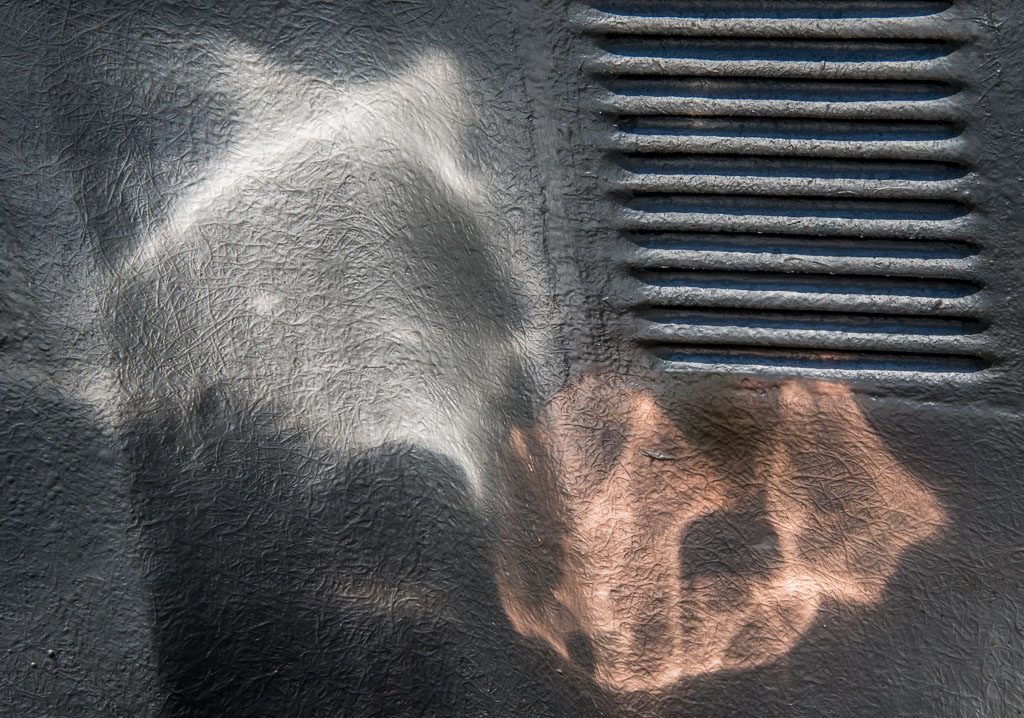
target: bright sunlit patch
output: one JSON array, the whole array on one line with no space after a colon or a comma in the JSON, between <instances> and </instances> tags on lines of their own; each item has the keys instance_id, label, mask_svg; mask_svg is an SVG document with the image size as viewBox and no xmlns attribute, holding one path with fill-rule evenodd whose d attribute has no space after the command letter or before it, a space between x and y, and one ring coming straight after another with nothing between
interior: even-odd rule
<instances>
[{"instance_id":1,"label":"bright sunlit patch","mask_svg":"<svg viewBox=\"0 0 1024 718\"><path fill-rule=\"evenodd\" d=\"M472 174L460 157L458 128L470 125L475 112L463 90L457 63L440 50L426 53L413 65L390 80L350 86L306 76L234 42L212 51L220 67L208 80L226 92L250 100L243 112L243 128L217 161L175 201L166 219L154 227L126 263L126 270L139 269L174 252L176 244L186 240L194 227L210 221L219 204L238 193L241 186L279 175L318 152L355 159L368 149L396 148L404 158L430 174L431 180L459 201L480 205L484 202L483 182Z\"/></svg>"},{"instance_id":2,"label":"bright sunlit patch","mask_svg":"<svg viewBox=\"0 0 1024 718\"><path fill-rule=\"evenodd\" d=\"M867 422L848 388L833 384L795 381L757 389L739 387L715 393L712 412L698 406L685 429L657 404L652 395L593 374L574 381L555 397L534 427L511 437L509 453L527 487L507 502L497 580L505 609L518 632L547 642L566 659L579 663L581 652L597 680L612 691L657 691L684 679L716 671L753 667L783 657L809 629L824 598L862 605L876 603L907 549L935 535L948 521L935 496L892 456ZM524 566L558 556L544 581L524 576ZM528 526L521 522L523 492L531 498L530 515L544 517ZM709 436L733 436L736 445L712 450ZM520 536L531 533L540 537L534 550Z\"/></svg>"}]
</instances>

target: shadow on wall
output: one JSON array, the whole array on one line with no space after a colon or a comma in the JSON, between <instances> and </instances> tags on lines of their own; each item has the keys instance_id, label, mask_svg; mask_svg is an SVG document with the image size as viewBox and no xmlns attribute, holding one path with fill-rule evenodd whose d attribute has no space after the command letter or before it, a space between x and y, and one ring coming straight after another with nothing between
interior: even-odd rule
<instances>
[{"instance_id":1,"label":"shadow on wall","mask_svg":"<svg viewBox=\"0 0 1024 718\"><path fill-rule=\"evenodd\" d=\"M876 604L906 550L937 535L948 519L934 496L884 448L845 387L823 383L714 385L676 403L659 400L648 386L593 374L570 382L529 429L512 432L499 482L504 493L498 527L489 524L458 465L439 453L398 442L342 458L297 430L282 429L279 410L221 387L208 388L186 403L138 413L124 431L133 474L132 501L141 527L155 619L159 671L167 693L166 715L593 716L634 709L714 676L750 675L784 657L811 629L819 608L828 601L860 606ZM613 696L620 708L594 703Z\"/></svg>"},{"instance_id":2,"label":"shadow on wall","mask_svg":"<svg viewBox=\"0 0 1024 718\"><path fill-rule=\"evenodd\" d=\"M0 660L0 713L7 715L146 715L157 692L141 573L136 555L125 480L127 472L114 437L106 430L95 409L64 391L42 371L15 370L8 363L0 373L0 497L3 507L0 522Z\"/></svg>"},{"instance_id":3,"label":"shadow on wall","mask_svg":"<svg viewBox=\"0 0 1024 718\"><path fill-rule=\"evenodd\" d=\"M112 272L106 308L120 388L119 424L132 472L132 503L141 527L168 715L547 716L594 715L593 711L508 624L494 585L493 536L481 507L489 502L480 467L504 439L506 401L531 392L511 383L536 376L522 356L544 344L547 330L533 309L547 270L531 261L534 237L508 218L523 215L504 186L518 177L498 151L507 128L485 125L488 116L462 63L447 51L430 51L390 78L365 83L310 75L240 42L214 42L198 74L229 96L241 119L220 157L170 201L167 216L150 224Z\"/></svg>"},{"instance_id":4,"label":"shadow on wall","mask_svg":"<svg viewBox=\"0 0 1024 718\"><path fill-rule=\"evenodd\" d=\"M463 472L448 458L408 444L385 445L355 456L339 458L302 435L281 431L270 407L259 407L221 387L204 391L188 408L151 413L126 427L127 447L134 473L132 500L141 524L156 626L159 670L169 696L165 716L478 716L582 716L595 714L510 628L497 601L487 526L476 509Z\"/></svg>"},{"instance_id":5,"label":"shadow on wall","mask_svg":"<svg viewBox=\"0 0 1024 718\"><path fill-rule=\"evenodd\" d=\"M754 669L782 658L811 628L824 601L864 606L880 603L885 586L909 548L937 535L948 521L935 496L884 447L846 387L823 382L791 381L779 385L751 380L708 382L677 401L661 401L651 387L610 375L592 374L574 380L551 401L532 428L513 432L508 448L508 475L496 566L502 602L517 631L545 643L611 693L637 700L714 673Z\"/></svg>"}]
</instances>

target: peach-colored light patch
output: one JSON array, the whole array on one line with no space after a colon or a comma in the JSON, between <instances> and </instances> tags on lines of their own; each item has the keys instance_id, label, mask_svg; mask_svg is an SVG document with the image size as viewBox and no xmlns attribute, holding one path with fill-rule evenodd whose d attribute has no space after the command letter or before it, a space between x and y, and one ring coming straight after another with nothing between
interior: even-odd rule
<instances>
[{"instance_id":1,"label":"peach-colored light patch","mask_svg":"<svg viewBox=\"0 0 1024 718\"><path fill-rule=\"evenodd\" d=\"M504 607L517 632L549 643L559 654L591 671L595 679L613 692L656 691L686 678L719 670L749 668L782 657L808 631L825 596L857 605L876 603L905 550L937 533L947 519L935 496L894 458L868 424L847 387L823 382L791 381L780 385L719 387L710 405L706 396L688 423L674 420L649 392L598 374L575 379L553 399L531 429L515 432L507 445L511 476L497 558L499 590ZM736 450L730 451L729 439L712 451L708 436L729 436L735 432ZM737 425L694 430L706 413L708 422Z\"/></svg>"}]
</instances>

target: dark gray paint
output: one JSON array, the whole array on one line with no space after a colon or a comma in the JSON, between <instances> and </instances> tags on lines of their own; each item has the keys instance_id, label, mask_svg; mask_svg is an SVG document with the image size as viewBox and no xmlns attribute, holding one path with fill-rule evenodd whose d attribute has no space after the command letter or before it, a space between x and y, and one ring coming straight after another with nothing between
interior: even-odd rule
<instances>
[{"instance_id":1,"label":"dark gray paint","mask_svg":"<svg viewBox=\"0 0 1024 718\"><path fill-rule=\"evenodd\" d=\"M4 495L0 710L9 715L146 715L559 716L615 714L614 701L586 678L586 647L573 651L576 668L514 632L498 601L492 547L504 473L500 450L512 426L527 426L575 367L600 363L628 377L649 369L619 282L632 260L605 192L617 169L607 163L608 118L599 109L586 11L560 3L423 3L6 3L2 13L0 256ZM837 375L860 390L863 410L896 455L925 479L947 508L952 524L941 540L910 551L876 608L834 606L783 660L749 671L690 680L633 708L656 715L1014 716L1023 712L1020 544L1020 272L1020 15L1010 2L962 2L943 15L943 33L960 47L941 71L959 90L952 115L969 120L954 167L969 166L973 229L952 239L935 278L977 283L982 297L966 320L985 325L982 349L940 351L983 357L992 367L964 374L758 368L758 376ZM845 3L856 18L894 7L921 18L944 3ZM676 3L736 18L767 2ZM706 371L661 374L661 391L671 398ZM947 277L941 265L969 253L970 275ZM844 269L868 266L850 251Z\"/></svg>"}]
</instances>

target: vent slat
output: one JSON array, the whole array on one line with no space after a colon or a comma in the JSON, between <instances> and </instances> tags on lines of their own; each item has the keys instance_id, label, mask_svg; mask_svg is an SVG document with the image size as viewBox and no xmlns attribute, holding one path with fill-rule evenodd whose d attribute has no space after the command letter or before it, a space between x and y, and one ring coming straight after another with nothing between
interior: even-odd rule
<instances>
[{"instance_id":1,"label":"vent slat","mask_svg":"<svg viewBox=\"0 0 1024 718\"><path fill-rule=\"evenodd\" d=\"M889 100L855 101L836 95L830 101L765 96L750 98L721 98L649 92L618 94L614 91L598 92L594 96L593 106L596 110L612 116L622 115L674 116L682 118L713 117L756 118L792 118L818 120L855 120L882 121L894 118L905 120L951 122L957 119L960 107L947 96L940 99L900 98ZM625 86L619 89L629 91L631 86Z\"/></svg>"},{"instance_id":2,"label":"vent slat","mask_svg":"<svg viewBox=\"0 0 1024 718\"><path fill-rule=\"evenodd\" d=\"M854 197L871 197L873 202L882 199L907 200L945 200L951 198L966 199L967 193L962 184L947 181L919 182L898 179L856 180L837 178L808 177L797 174L775 177L706 175L696 174L672 174L651 172L643 174L623 173L611 179L612 189L630 193L637 198L647 195L654 197L671 194L760 195L779 197L825 197L831 195ZM804 216L804 210L794 205L791 216ZM961 216L961 211L950 206L948 217ZM780 204L778 211L783 213L786 208ZM718 201L708 204L718 206Z\"/></svg>"},{"instance_id":3,"label":"vent slat","mask_svg":"<svg viewBox=\"0 0 1024 718\"><path fill-rule=\"evenodd\" d=\"M935 36L935 25L930 17L906 18L831 18L823 19L791 17L711 17L705 18L662 15L626 15L587 10L576 16L575 22L584 32L596 36L602 33L691 37L729 37L853 39L891 38L896 39L919 38L930 39Z\"/></svg>"},{"instance_id":4,"label":"vent slat","mask_svg":"<svg viewBox=\"0 0 1024 718\"><path fill-rule=\"evenodd\" d=\"M659 308L636 313L637 320L646 323L651 327L688 327L701 328L725 327L763 330L778 329L786 331L813 331L833 333L878 335L913 335L950 337L981 334L986 328L985 324L971 317L854 313L827 313L800 311L767 311L700 308L680 309Z\"/></svg>"},{"instance_id":5,"label":"vent slat","mask_svg":"<svg viewBox=\"0 0 1024 718\"><path fill-rule=\"evenodd\" d=\"M830 312L919 314L925 316L970 316L976 309L976 301L971 297L951 297L903 296L888 294L846 294L774 291L770 290L733 290L716 288L651 286L643 284L632 297L633 308L668 307L700 307L736 309L787 310Z\"/></svg>"},{"instance_id":6,"label":"vent slat","mask_svg":"<svg viewBox=\"0 0 1024 718\"><path fill-rule=\"evenodd\" d=\"M841 39L862 38L872 40L921 38L954 40L969 34L971 28L943 26L941 34L936 32L935 16L947 12L953 3L932 4L930 12L923 3L915 13L909 3L893 4L889 11L879 8L875 11L865 7L855 8L849 3L808 3L801 7L780 2L758 3L747 1L730 8L720 5L713 7L664 3L642 3L631 0L617 7L613 5L584 7L578 10L572 21L584 32L593 35L622 33L695 37L765 37Z\"/></svg>"},{"instance_id":7,"label":"vent slat","mask_svg":"<svg viewBox=\"0 0 1024 718\"><path fill-rule=\"evenodd\" d=\"M774 348L743 345L681 345L666 347L653 347L652 351L662 362L667 371L695 368L713 371L777 369L794 371L807 370L819 373L845 374L851 372L900 373L973 374L991 367L991 361L978 356L959 354L926 354L877 352Z\"/></svg>"},{"instance_id":8,"label":"vent slat","mask_svg":"<svg viewBox=\"0 0 1024 718\"><path fill-rule=\"evenodd\" d=\"M894 277L909 277L943 279L960 278L968 275L970 270L962 259L936 259L927 255L916 259L887 257L853 257L824 254L783 254L748 252L738 253L695 250L688 252L632 252L627 260L628 266L637 269L734 271L741 272L767 272L805 274L827 272L831 274Z\"/></svg>"},{"instance_id":9,"label":"vent slat","mask_svg":"<svg viewBox=\"0 0 1024 718\"><path fill-rule=\"evenodd\" d=\"M894 271L900 263L914 262L914 271L927 271L926 267L935 267L955 262L959 270L964 268L961 262L975 256L979 250L966 242L930 240L872 240L854 236L840 237L796 235L713 233L665 233L655 232L626 234L631 246L624 250L624 259L629 262L656 266L663 263L669 264L696 256L711 262L723 261L736 262L750 261L750 257L787 263L805 260L821 263L843 262L872 269L873 273Z\"/></svg>"},{"instance_id":10,"label":"vent slat","mask_svg":"<svg viewBox=\"0 0 1024 718\"><path fill-rule=\"evenodd\" d=\"M773 0L769 3L755 2L748 0L618 0L611 2L594 3L593 11L624 16L660 16L689 17L707 20L718 18L754 18L758 19L785 18L804 18L816 20L835 18L902 18L940 14L953 6L952 0L852 0L825 2L818 0Z\"/></svg>"},{"instance_id":11,"label":"vent slat","mask_svg":"<svg viewBox=\"0 0 1024 718\"><path fill-rule=\"evenodd\" d=\"M956 51L959 45L947 41L926 39L811 39L730 37L690 38L668 35L660 37L653 35L646 36L605 34L595 42L596 47L611 57L632 58L651 60L698 60L709 62L771 61L781 63L847 64L888 66L893 64L930 61L946 57Z\"/></svg>"},{"instance_id":12,"label":"vent slat","mask_svg":"<svg viewBox=\"0 0 1024 718\"><path fill-rule=\"evenodd\" d=\"M682 137L674 135L643 134L618 131L611 134L604 147L609 153L617 155L635 154L639 159L646 155L692 152L696 154L777 156L797 156L810 158L835 159L928 160L957 162L963 155L963 148L958 141L923 141L913 142L832 140L777 137L755 137L716 135L694 135Z\"/></svg>"},{"instance_id":13,"label":"vent slat","mask_svg":"<svg viewBox=\"0 0 1024 718\"><path fill-rule=\"evenodd\" d=\"M677 341L687 345L726 345L745 344L752 346L797 349L852 351L868 350L895 353L933 353L940 354L976 350L970 338L962 335L944 336L913 334L881 334L830 332L810 329L797 330L789 329L764 330L745 326L731 327L704 327L651 325L644 323L636 330L640 342L650 345L670 346Z\"/></svg>"},{"instance_id":14,"label":"vent slat","mask_svg":"<svg viewBox=\"0 0 1024 718\"><path fill-rule=\"evenodd\" d=\"M864 219L853 221L848 217L801 216L715 213L710 211L696 212L642 211L631 208L623 208L617 221L618 228L629 231L643 230L647 231L779 233L788 233L826 236L830 235L845 236L854 234L868 238L915 238L928 237L940 240L953 239L965 239L971 236L968 218L945 221L933 221L923 218L901 220L887 219Z\"/></svg>"}]
</instances>

